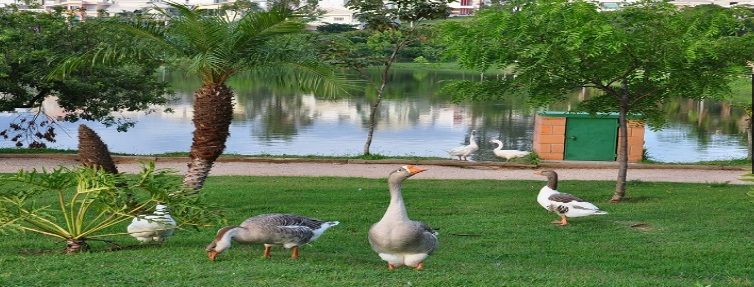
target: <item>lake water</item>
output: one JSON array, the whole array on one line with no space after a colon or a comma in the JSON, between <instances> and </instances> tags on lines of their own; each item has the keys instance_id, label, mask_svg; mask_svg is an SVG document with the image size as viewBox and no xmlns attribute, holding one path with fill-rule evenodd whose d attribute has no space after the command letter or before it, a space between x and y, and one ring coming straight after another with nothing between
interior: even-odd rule
<instances>
[{"instance_id":1,"label":"lake water","mask_svg":"<svg viewBox=\"0 0 754 287\"><path fill-rule=\"evenodd\" d=\"M542 110L567 110L579 100L577 94L572 101L538 109L526 108L521 99L512 99L496 104L467 103L457 104L438 92L444 80L475 77L470 74L446 73L422 71L396 71L383 102L371 152L387 155L448 156L445 151L466 142L470 130L476 129L479 133L480 150L471 159L476 160L495 160L491 150L495 147L487 141L491 138L500 138L507 148L531 150L535 112ZM240 79L230 83L238 93L226 153L243 154L332 155L356 155L361 153L366 136L371 88L365 87L364 92L346 98L328 99L293 91L265 87L249 79ZM745 112L726 103L715 103L676 99L665 107L671 121L668 126L658 132L647 128L645 147L652 159L665 162L686 162L740 158L746 157ZM177 92L177 99L169 105L175 113L122 113L138 122L127 132L117 132L114 127L108 128L96 123L86 123L100 134L112 152L147 154L189 150L192 136L192 91L199 85L194 81L173 76L171 80ZM79 123L61 122L64 132L59 131L58 141L47 147L77 149L76 133ZM0 113L0 127L5 128L18 114ZM48 114L60 116L53 104L48 103ZM0 139L0 147L11 147L13 142Z\"/></svg>"}]
</instances>

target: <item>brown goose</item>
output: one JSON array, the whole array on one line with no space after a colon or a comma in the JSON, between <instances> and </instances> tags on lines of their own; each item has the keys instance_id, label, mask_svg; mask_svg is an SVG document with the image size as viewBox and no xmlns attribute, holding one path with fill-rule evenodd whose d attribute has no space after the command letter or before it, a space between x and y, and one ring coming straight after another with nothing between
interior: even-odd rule
<instances>
[{"instance_id":1,"label":"brown goose","mask_svg":"<svg viewBox=\"0 0 754 287\"><path fill-rule=\"evenodd\" d=\"M390 189L390 203L382 219L370 228L368 238L372 248L383 260L388 262L388 269L392 270L402 265L406 265L420 270L424 267L423 262L437 247L437 232L422 222L409 220L401 193L401 183L406 179L425 170L412 165L406 165L390 173L388 180Z\"/></svg>"},{"instance_id":2,"label":"brown goose","mask_svg":"<svg viewBox=\"0 0 754 287\"><path fill-rule=\"evenodd\" d=\"M568 225L567 217L580 217L592 215L603 215L608 213L601 210L593 204L567 193L562 193L557 190L558 180L557 172L550 170L545 170L534 173L537 175L542 175L548 177L548 184L540 189L537 199L538 203L543 207L552 212L560 214L560 221L553 221L553 223L561 225Z\"/></svg>"},{"instance_id":3,"label":"brown goose","mask_svg":"<svg viewBox=\"0 0 754 287\"><path fill-rule=\"evenodd\" d=\"M214 261L219 254L231 247L231 241L248 244L265 244L264 257L267 258L271 257L270 250L272 246L279 245L292 250L291 258L296 259L299 257L299 246L306 244L315 240L330 227L340 224L337 220L328 222L297 215L287 214L264 214L249 218L238 226L229 226L221 228L218 232L214 240L208 245L206 249L209 259Z\"/></svg>"}]
</instances>

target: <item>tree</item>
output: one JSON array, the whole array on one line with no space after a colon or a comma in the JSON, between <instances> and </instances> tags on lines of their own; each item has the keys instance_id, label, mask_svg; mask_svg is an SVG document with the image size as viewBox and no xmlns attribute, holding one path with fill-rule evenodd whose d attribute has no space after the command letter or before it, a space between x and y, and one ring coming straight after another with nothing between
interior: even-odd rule
<instances>
[{"instance_id":1,"label":"tree","mask_svg":"<svg viewBox=\"0 0 754 287\"><path fill-rule=\"evenodd\" d=\"M497 98L516 93L527 95L532 103L538 105L563 100L567 94L581 87L590 87L603 93L584 102L579 107L588 112L619 112L618 176L612 202L618 202L624 197L627 171L627 117L632 116L657 123L662 121L661 106L670 97L703 98L721 96L727 92L729 80L739 74L747 56L753 54L751 34L741 33L742 23L731 10L712 5L680 9L668 3L651 1L637 3L613 12L600 12L594 4L581 1L565 1L556 0L511 3L499 9L485 10L470 23L450 23L445 30L451 53L457 55L461 65L483 72L491 68L512 68L513 76L456 84L487 98Z\"/></svg>"},{"instance_id":2,"label":"tree","mask_svg":"<svg viewBox=\"0 0 754 287\"><path fill-rule=\"evenodd\" d=\"M413 42L419 41L419 22L426 20L444 18L448 16L450 11L445 0L392 0L388 1L378 0L349 0L346 4L347 8L356 10L355 17L366 24L366 29L371 32L367 42L370 49L379 59L378 63L381 67L380 74L380 82L376 87L376 98L372 104L369 116L369 124L367 137L363 151L364 155L370 155L370 148L376 124L376 117L387 85L389 81L389 74L391 66L395 62L400 51Z\"/></svg>"},{"instance_id":3,"label":"tree","mask_svg":"<svg viewBox=\"0 0 754 287\"><path fill-rule=\"evenodd\" d=\"M311 90L317 89L326 94L342 93L342 88L348 86L348 82L317 61L310 49L290 45L292 35L304 32L304 25L287 9L274 9L268 12L257 12L251 11L236 21L230 21L223 16L206 15L198 10L175 4L169 4L176 12L170 13L163 11L167 21L154 21L147 19L111 23L111 29L139 37L139 41L128 45L113 45L101 42L99 47L84 55L70 59L58 69L57 75L64 76L71 70L101 63L110 64L126 61L157 60L183 70L198 77L202 84L194 95L194 107L193 122L195 127L187 172L183 184L195 190L201 189L215 160L224 151L233 111L233 92L226 84L231 77L242 72L258 77L266 77L269 82Z\"/></svg>"},{"instance_id":4,"label":"tree","mask_svg":"<svg viewBox=\"0 0 754 287\"><path fill-rule=\"evenodd\" d=\"M60 13L11 12L0 9L0 74L0 111L12 111L16 108L34 108L40 113L29 117L21 116L12 123L11 127L0 132L0 136L15 141L18 146L44 147L44 142L55 140L54 120L42 115L41 103L49 97L57 97L57 102L66 114L65 120L73 122L82 119L102 122L105 126L116 125L123 131L134 124L130 119L119 117L111 112L122 110L149 110L152 105L165 104L170 95L167 85L157 79L156 70L160 62L149 60L108 67L98 67L74 72L64 79L55 79L47 77L53 67L67 58L95 48L101 42L120 43L125 45L133 40L106 28L103 21L92 20L68 26Z\"/></svg>"}]
</instances>

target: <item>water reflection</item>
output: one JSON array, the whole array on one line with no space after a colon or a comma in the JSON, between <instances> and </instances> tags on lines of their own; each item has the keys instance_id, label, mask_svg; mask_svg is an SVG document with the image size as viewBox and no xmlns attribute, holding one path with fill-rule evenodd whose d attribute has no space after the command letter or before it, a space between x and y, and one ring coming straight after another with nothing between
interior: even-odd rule
<instances>
[{"instance_id":1,"label":"water reflection","mask_svg":"<svg viewBox=\"0 0 754 287\"><path fill-rule=\"evenodd\" d=\"M438 93L442 80L472 78L477 75L423 71L397 71L392 74L392 83L388 86L380 113L372 150L376 153L392 155L447 156L446 150L466 143L471 129L478 130L480 150L471 158L475 160L494 160L490 138L499 138L507 149L531 150L535 110L524 106L524 99L514 98L496 104L487 103L455 104ZM373 89L366 84L351 97L328 99L287 89L273 89L251 78L242 78L230 82L237 94L227 153L249 154L342 155L360 153L366 137L370 100L374 96ZM661 131L648 131L645 146L655 160L678 162L746 157L745 112L727 103L675 100L665 106L670 125ZM112 128L105 128L97 124L89 124L99 132L113 152L136 153L156 153L188 150L191 140L192 94L199 82L174 74L168 76L179 97L171 105L175 113L156 112L148 115L140 113L123 113L139 122L127 133L118 133ZM589 91L574 94L570 101L547 107L551 110L568 110L589 95ZM69 137L64 134L50 147L65 148L76 148L75 133ZM9 114L0 114L0 125L6 125L14 116ZM75 131L78 124L63 123L67 130ZM1 141L0 146L12 146L8 141Z\"/></svg>"}]
</instances>

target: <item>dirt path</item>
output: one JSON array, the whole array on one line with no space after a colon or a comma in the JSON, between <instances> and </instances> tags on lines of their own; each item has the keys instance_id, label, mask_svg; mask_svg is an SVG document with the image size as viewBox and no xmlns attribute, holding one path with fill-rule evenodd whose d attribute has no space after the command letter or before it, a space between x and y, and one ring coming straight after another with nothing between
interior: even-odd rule
<instances>
[{"instance_id":1,"label":"dirt path","mask_svg":"<svg viewBox=\"0 0 754 287\"><path fill-rule=\"evenodd\" d=\"M246 162L217 162L212 171L212 175L244 175L267 176L322 176L384 178L391 171L402 164L395 164L315 163L311 162L297 163L286 163ZM747 184L739 178L747 171L737 170L663 169L629 169L628 179L645 181L670 182L720 183ZM504 168L488 166L462 167L431 165L420 165L429 171L417 175L415 179L486 179L509 180L543 180L541 176L533 175L533 169L527 168ZM51 168L59 165L70 166L75 166L79 163L71 159L27 158L0 158L0 173L13 173L20 169L45 168ZM562 180L615 180L617 173L617 169L610 167L602 168L556 168ZM185 161L173 160L163 162L157 161L158 168L170 168L185 173L186 167ZM140 164L131 162L117 164L120 171L132 173L139 170Z\"/></svg>"}]
</instances>

